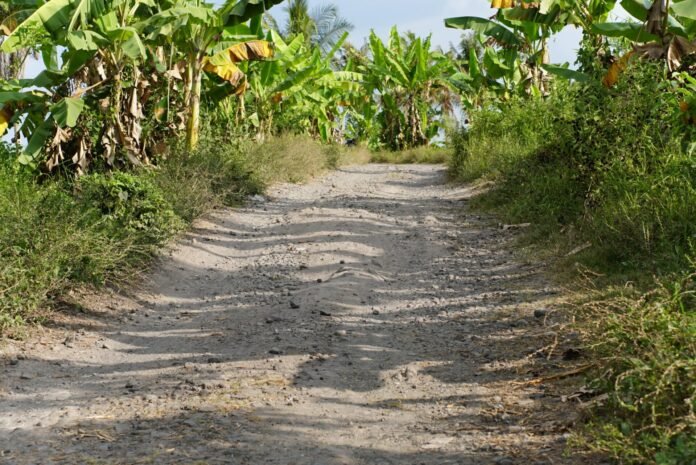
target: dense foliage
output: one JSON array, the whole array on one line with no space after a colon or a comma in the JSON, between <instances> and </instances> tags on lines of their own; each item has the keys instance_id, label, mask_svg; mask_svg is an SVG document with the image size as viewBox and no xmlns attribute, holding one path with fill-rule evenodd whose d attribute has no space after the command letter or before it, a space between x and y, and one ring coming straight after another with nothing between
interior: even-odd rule
<instances>
[{"instance_id":1,"label":"dense foliage","mask_svg":"<svg viewBox=\"0 0 696 465\"><path fill-rule=\"evenodd\" d=\"M579 328L586 336L587 352L596 368L587 388L595 394L595 409L577 443L611 456L621 463L687 465L696 461L696 308L693 301L696 224L696 128L692 114L695 89L693 2L651 3L625 1L621 3L639 22L607 23L600 19L587 23L577 15L565 15L573 9L552 9L556 6L579 7L585 2L555 2L539 8L507 5L494 20L457 19L448 21L453 26L478 28L489 41L481 63L472 51L469 68L475 70L468 82L476 91L469 103L471 125L455 135L451 170L456 177L466 180L483 178L493 181L493 187L477 200L479 206L497 211L509 223L533 223L529 237L560 253L559 267L566 269L578 264L591 269L596 282L593 292L584 291L583 302L578 306ZM522 16L538 24L540 34L530 36L543 45L550 14L563 23L579 24L586 29L576 71L527 58L526 66L537 65L544 71L538 82L518 72L526 65L519 59L535 47L517 45L520 35L529 35L529 25L513 20ZM494 52L508 58L506 75L499 75L501 62L486 56ZM588 2L587 7L610 6L615 2ZM507 36L519 38L516 44L504 41ZM497 78L490 84L491 70Z\"/></svg>"},{"instance_id":2,"label":"dense foliage","mask_svg":"<svg viewBox=\"0 0 696 465\"><path fill-rule=\"evenodd\" d=\"M196 0L50 0L43 2L12 0L1 12L2 55L13 63L33 50L42 57L45 68L35 79L20 79L18 72L0 83L0 134L14 129L15 139L27 139L18 161L44 171L71 171L83 174L91 168L117 168L154 164L167 156L169 143L185 131L189 149L195 148L199 138L202 111L213 115L236 133L260 139L287 131L309 134L329 143L361 138L378 147L402 148L428 144L438 133L444 114L449 114L456 99L450 78L458 69L448 56L431 49L429 39L400 37L395 29L387 46L373 34L366 54L344 44L351 27L331 5L310 14L306 2L292 2L289 7L289 23L281 33L266 10L282 0L229 0L219 7Z\"/></svg>"}]
</instances>

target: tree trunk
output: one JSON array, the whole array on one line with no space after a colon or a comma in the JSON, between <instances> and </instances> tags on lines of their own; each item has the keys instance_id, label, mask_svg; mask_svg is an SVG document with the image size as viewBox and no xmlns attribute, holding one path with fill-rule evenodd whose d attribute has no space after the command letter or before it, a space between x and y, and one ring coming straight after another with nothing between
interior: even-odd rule
<instances>
[{"instance_id":1,"label":"tree trunk","mask_svg":"<svg viewBox=\"0 0 696 465\"><path fill-rule=\"evenodd\" d=\"M185 81L184 92L184 108L188 109L190 108L192 91L193 89L194 72L194 68L196 65L196 59L194 55L189 55L188 59L188 63L186 67Z\"/></svg>"},{"instance_id":2,"label":"tree trunk","mask_svg":"<svg viewBox=\"0 0 696 465\"><path fill-rule=\"evenodd\" d=\"M192 90L190 98L189 115L187 125L187 146L189 150L194 150L198 144L200 123L200 104L202 81L202 70L197 61L192 73Z\"/></svg>"}]
</instances>

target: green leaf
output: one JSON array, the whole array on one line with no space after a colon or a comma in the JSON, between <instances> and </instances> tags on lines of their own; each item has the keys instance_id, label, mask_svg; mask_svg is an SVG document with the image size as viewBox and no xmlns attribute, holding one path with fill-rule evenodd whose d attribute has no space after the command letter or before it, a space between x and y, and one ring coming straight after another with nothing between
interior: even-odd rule
<instances>
[{"instance_id":1,"label":"green leaf","mask_svg":"<svg viewBox=\"0 0 696 465\"><path fill-rule=\"evenodd\" d=\"M38 126L33 132L22 154L29 158L27 164L37 158L42 151L48 138L52 135L54 127L53 122L49 119L47 119Z\"/></svg>"},{"instance_id":2,"label":"green leaf","mask_svg":"<svg viewBox=\"0 0 696 465\"><path fill-rule=\"evenodd\" d=\"M445 20L446 27L459 29L470 30L493 38L503 44L515 46L520 45L520 41L513 32L501 25L493 21L484 18L476 17L460 17L456 18L449 18Z\"/></svg>"},{"instance_id":3,"label":"green leaf","mask_svg":"<svg viewBox=\"0 0 696 465\"><path fill-rule=\"evenodd\" d=\"M650 0L622 0L621 5L625 10L635 18L641 21L647 21L648 11L651 5Z\"/></svg>"},{"instance_id":4,"label":"green leaf","mask_svg":"<svg viewBox=\"0 0 696 465\"><path fill-rule=\"evenodd\" d=\"M597 23L592 25L592 32L609 37L623 37L635 42L649 42L657 40L657 36L647 33L643 24L626 22L608 22L606 23Z\"/></svg>"},{"instance_id":5,"label":"green leaf","mask_svg":"<svg viewBox=\"0 0 696 465\"><path fill-rule=\"evenodd\" d=\"M7 37L0 48L4 52L9 53L25 47L34 47L38 44L55 44L55 39L70 31L76 30L79 26L87 23L91 18L99 16L107 11L103 0L50 0L42 5L13 31L11 35Z\"/></svg>"},{"instance_id":6,"label":"green leaf","mask_svg":"<svg viewBox=\"0 0 696 465\"><path fill-rule=\"evenodd\" d=\"M80 115L84 108L84 102L81 98L67 97L50 107L51 109L51 113L53 118L60 127L73 127L75 126Z\"/></svg>"},{"instance_id":7,"label":"green leaf","mask_svg":"<svg viewBox=\"0 0 696 465\"><path fill-rule=\"evenodd\" d=\"M111 40L120 45L121 48L127 57L133 60L144 59L146 56L146 51L136 29L131 27L122 27L108 32L107 35Z\"/></svg>"},{"instance_id":8,"label":"green leaf","mask_svg":"<svg viewBox=\"0 0 696 465\"><path fill-rule=\"evenodd\" d=\"M478 57L474 48L469 49L469 73L472 78L476 79L481 76L481 73L479 65Z\"/></svg>"},{"instance_id":9,"label":"green leaf","mask_svg":"<svg viewBox=\"0 0 696 465\"><path fill-rule=\"evenodd\" d=\"M696 20L696 0L683 0L679 1L674 1L671 5L671 9L674 14L679 17L684 17L692 20Z\"/></svg>"},{"instance_id":10,"label":"green leaf","mask_svg":"<svg viewBox=\"0 0 696 465\"><path fill-rule=\"evenodd\" d=\"M85 51L95 51L107 44L107 39L96 32L90 31L76 31L67 33L67 40L72 50Z\"/></svg>"},{"instance_id":11,"label":"green leaf","mask_svg":"<svg viewBox=\"0 0 696 465\"><path fill-rule=\"evenodd\" d=\"M485 68L490 76L494 79L499 79L508 75L510 68L504 63L502 61L499 56L496 52L492 47L487 47L484 54L484 64Z\"/></svg>"},{"instance_id":12,"label":"green leaf","mask_svg":"<svg viewBox=\"0 0 696 465\"><path fill-rule=\"evenodd\" d=\"M10 102L26 102L31 103L38 102L42 100L42 98L32 92L0 92L0 105Z\"/></svg>"},{"instance_id":13,"label":"green leaf","mask_svg":"<svg viewBox=\"0 0 696 465\"><path fill-rule=\"evenodd\" d=\"M567 65L563 66L551 64L542 64L541 67L548 72L553 75L569 80L574 80L580 82L587 82L591 80L590 76L584 73L574 70L568 68Z\"/></svg>"},{"instance_id":14,"label":"green leaf","mask_svg":"<svg viewBox=\"0 0 696 465\"><path fill-rule=\"evenodd\" d=\"M283 2L285 0L228 0L221 9L220 14L223 24L227 26L244 23L256 16L261 15L274 6Z\"/></svg>"}]
</instances>

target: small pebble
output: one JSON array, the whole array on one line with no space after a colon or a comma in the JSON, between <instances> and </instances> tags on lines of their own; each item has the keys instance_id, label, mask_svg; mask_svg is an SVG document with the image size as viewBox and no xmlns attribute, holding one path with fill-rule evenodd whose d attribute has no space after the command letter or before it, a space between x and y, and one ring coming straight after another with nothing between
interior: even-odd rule
<instances>
[{"instance_id":1,"label":"small pebble","mask_svg":"<svg viewBox=\"0 0 696 465\"><path fill-rule=\"evenodd\" d=\"M547 314L548 313L546 309L536 309L534 312L534 317L537 318L544 318Z\"/></svg>"}]
</instances>

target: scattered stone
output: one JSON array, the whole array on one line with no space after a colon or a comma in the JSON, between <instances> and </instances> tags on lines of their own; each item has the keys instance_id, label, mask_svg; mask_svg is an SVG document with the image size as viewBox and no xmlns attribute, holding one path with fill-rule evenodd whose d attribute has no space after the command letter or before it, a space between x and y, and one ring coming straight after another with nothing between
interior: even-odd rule
<instances>
[{"instance_id":1,"label":"scattered stone","mask_svg":"<svg viewBox=\"0 0 696 465\"><path fill-rule=\"evenodd\" d=\"M581 350L574 348L568 348L563 354L563 360L568 361L572 361L581 358L582 354Z\"/></svg>"},{"instance_id":2,"label":"scattered stone","mask_svg":"<svg viewBox=\"0 0 696 465\"><path fill-rule=\"evenodd\" d=\"M538 319L544 318L548 313L549 312L545 309L535 309L534 312L534 317Z\"/></svg>"},{"instance_id":3,"label":"scattered stone","mask_svg":"<svg viewBox=\"0 0 696 465\"><path fill-rule=\"evenodd\" d=\"M68 335L63 342L63 346L64 345L69 348L74 348L74 343L76 339L75 333L70 335Z\"/></svg>"}]
</instances>

